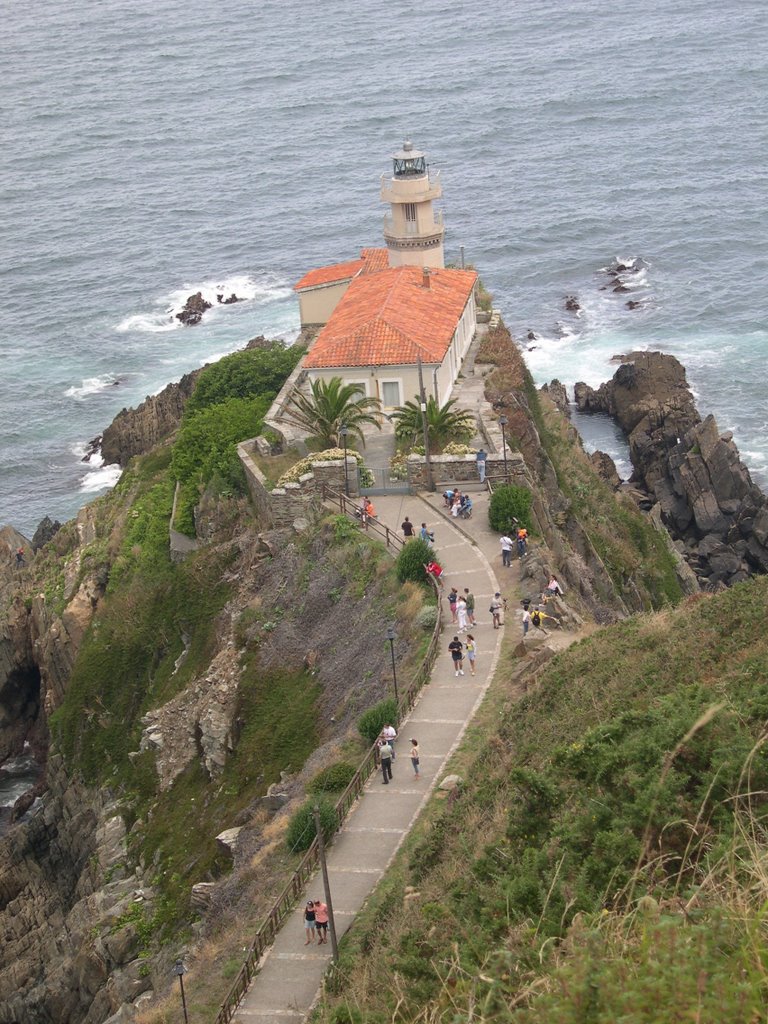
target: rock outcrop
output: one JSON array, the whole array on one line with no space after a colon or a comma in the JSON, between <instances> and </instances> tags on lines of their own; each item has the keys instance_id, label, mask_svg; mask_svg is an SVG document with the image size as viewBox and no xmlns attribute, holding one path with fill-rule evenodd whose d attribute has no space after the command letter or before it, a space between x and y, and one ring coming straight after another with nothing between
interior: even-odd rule
<instances>
[{"instance_id":1,"label":"rock outcrop","mask_svg":"<svg viewBox=\"0 0 768 1024\"><path fill-rule=\"evenodd\" d=\"M183 324L189 326L193 326L199 324L205 311L211 308L211 303L204 299L200 291L188 297L184 307L180 312L176 314L176 318Z\"/></svg>"},{"instance_id":2,"label":"rock outcrop","mask_svg":"<svg viewBox=\"0 0 768 1024\"><path fill-rule=\"evenodd\" d=\"M685 558L704 584L732 584L747 578L751 572L768 572L768 500L753 482L729 433L721 435L711 414L701 421L686 379L685 369L675 357L657 352L630 352L611 380L595 390L580 382L575 387L575 399L579 410L609 413L627 434L633 468L633 481L645 489L658 504L663 522L673 537L684 542Z\"/></svg>"},{"instance_id":3,"label":"rock outcrop","mask_svg":"<svg viewBox=\"0 0 768 1024\"><path fill-rule=\"evenodd\" d=\"M38 550L50 541L61 528L61 523L57 520L52 520L49 516L45 516L38 525L32 539L31 546L34 551Z\"/></svg>"},{"instance_id":4,"label":"rock outcrop","mask_svg":"<svg viewBox=\"0 0 768 1024\"><path fill-rule=\"evenodd\" d=\"M110 804L108 794L84 789L68 776L58 755L49 761L49 791L29 821L18 825L0 841L0 924L4 945L0 978L1 1019L26 1024L59 1024L63 1021L100 1021L152 986L139 957L141 943L137 922L151 905L151 895L138 876L129 874L125 866L128 860L125 827L116 805Z\"/></svg>"},{"instance_id":5,"label":"rock outcrop","mask_svg":"<svg viewBox=\"0 0 768 1024\"><path fill-rule=\"evenodd\" d=\"M170 384L156 395L147 397L136 409L123 409L103 433L101 452L105 462L125 466L133 456L145 453L177 429L185 406L194 389L196 380L203 368L185 374L180 381Z\"/></svg>"}]
</instances>

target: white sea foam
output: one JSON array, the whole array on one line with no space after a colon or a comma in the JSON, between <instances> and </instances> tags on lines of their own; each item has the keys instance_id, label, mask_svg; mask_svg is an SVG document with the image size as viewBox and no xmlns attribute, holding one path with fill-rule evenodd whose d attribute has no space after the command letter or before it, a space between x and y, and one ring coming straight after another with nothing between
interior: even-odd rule
<instances>
[{"instance_id":1,"label":"white sea foam","mask_svg":"<svg viewBox=\"0 0 768 1024\"><path fill-rule=\"evenodd\" d=\"M118 481L122 473L122 468L118 465L113 464L103 465L104 464L89 469L80 479L80 492L93 493L113 487Z\"/></svg>"},{"instance_id":2,"label":"white sea foam","mask_svg":"<svg viewBox=\"0 0 768 1024\"><path fill-rule=\"evenodd\" d=\"M153 310L131 315L116 325L115 329L120 332L157 333L174 330L183 325L176 317L184 308L189 297L199 292L212 308L205 313L209 318L220 310L229 310L247 304L260 306L284 300L292 296L292 290L288 284L274 275L267 274L257 278L243 273L217 279L186 284L160 297L155 301ZM217 296L222 295L224 299L229 298L234 293L241 302L229 305L218 302Z\"/></svg>"},{"instance_id":3,"label":"white sea foam","mask_svg":"<svg viewBox=\"0 0 768 1024\"><path fill-rule=\"evenodd\" d=\"M97 394L113 386L118 383L118 379L111 373L108 373L93 377L84 378L79 386L73 385L64 392L65 396L73 398L79 401L84 399L92 395Z\"/></svg>"}]
</instances>

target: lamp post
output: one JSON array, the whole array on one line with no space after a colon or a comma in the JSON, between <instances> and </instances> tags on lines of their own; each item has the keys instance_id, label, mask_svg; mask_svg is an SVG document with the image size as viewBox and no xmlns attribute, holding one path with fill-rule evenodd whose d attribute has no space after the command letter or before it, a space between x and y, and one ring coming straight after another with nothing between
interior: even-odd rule
<instances>
[{"instance_id":1,"label":"lamp post","mask_svg":"<svg viewBox=\"0 0 768 1024\"><path fill-rule=\"evenodd\" d=\"M503 454L504 468L504 475L505 483L508 483L507 468L507 460L506 445L505 428L508 423L508 419L505 415L499 416L499 423L502 433Z\"/></svg>"},{"instance_id":2,"label":"lamp post","mask_svg":"<svg viewBox=\"0 0 768 1024\"><path fill-rule=\"evenodd\" d=\"M183 982L183 976L186 972L186 970L181 959L177 959L173 968L173 972L179 979L182 1004L185 1024L188 1024L188 1019Z\"/></svg>"},{"instance_id":3,"label":"lamp post","mask_svg":"<svg viewBox=\"0 0 768 1024\"><path fill-rule=\"evenodd\" d=\"M342 423L340 426L339 430L342 440L344 452L344 478L345 496L349 497L348 471L347 464L347 444L348 428L346 424Z\"/></svg>"},{"instance_id":4,"label":"lamp post","mask_svg":"<svg viewBox=\"0 0 768 1024\"><path fill-rule=\"evenodd\" d=\"M395 699L399 712L399 700L396 671L396 665L394 649L394 643L396 636L395 631L393 626L389 626L387 629L386 637L390 644L390 649L393 675Z\"/></svg>"}]
</instances>

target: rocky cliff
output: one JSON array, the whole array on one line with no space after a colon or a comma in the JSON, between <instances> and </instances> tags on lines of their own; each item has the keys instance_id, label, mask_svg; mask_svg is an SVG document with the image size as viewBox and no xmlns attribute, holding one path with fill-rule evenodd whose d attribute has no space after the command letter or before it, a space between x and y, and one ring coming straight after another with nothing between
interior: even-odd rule
<instances>
[{"instance_id":1,"label":"rocky cliff","mask_svg":"<svg viewBox=\"0 0 768 1024\"><path fill-rule=\"evenodd\" d=\"M721 434L712 415L701 420L688 385L684 368L674 356L654 352L637 352L626 356L612 379L595 390L580 382L575 386L575 399L580 410L609 413L627 434L634 471L633 481L645 489L658 504L663 523L677 540L686 559L703 583L729 585L745 579L753 572L768 572L768 502L745 467L730 433Z\"/></svg>"}]
</instances>

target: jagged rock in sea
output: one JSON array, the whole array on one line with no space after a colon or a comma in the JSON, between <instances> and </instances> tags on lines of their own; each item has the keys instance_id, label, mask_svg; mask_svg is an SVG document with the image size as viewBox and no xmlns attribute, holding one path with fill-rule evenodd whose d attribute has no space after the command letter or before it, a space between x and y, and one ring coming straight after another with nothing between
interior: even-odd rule
<instances>
[{"instance_id":1,"label":"jagged rock in sea","mask_svg":"<svg viewBox=\"0 0 768 1024\"><path fill-rule=\"evenodd\" d=\"M632 480L646 489L658 504L663 521L673 537L685 541L685 557L704 582L733 584L747 578L751 572L768 572L768 500L751 478L729 433L721 435L713 416L701 420L686 380L685 369L675 357L657 352L637 352L628 354L612 379L595 390L580 382L575 385L575 399L579 410L604 412L614 417L627 435L634 472Z\"/></svg>"},{"instance_id":2,"label":"jagged rock in sea","mask_svg":"<svg viewBox=\"0 0 768 1024\"><path fill-rule=\"evenodd\" d=\"M566 416L570 416L568 392L565 386L556 377L548 384L545 383L540 389L543 393L547 394L561 412Z\"/></svg>"},{"instance_id":3,"label":"jagged rock in sea","mask_svg":"<svg viewBox=\"0 0 768 1024\"><path fill-rule=\"evenodd\" d=\"M49 542L61 528L61 523L57 520L52 520L49 516L45 516L38 525L33 536L31 543L32 548L35 552Z\"/></svg>"},{"instance_id":4,"label":"jagged rock in sea","mask_svg":"<svg viewBox=\"0 0 768 1024\"><path fill-rule=\"evenodd\" d=\"M183 324L189 326L193 326L199 324L205 311L210 308L212 304L203 298L200 291L188 297L184 307L180 312L176 314L176 318Z\"/></svg>"}]
</instances>

